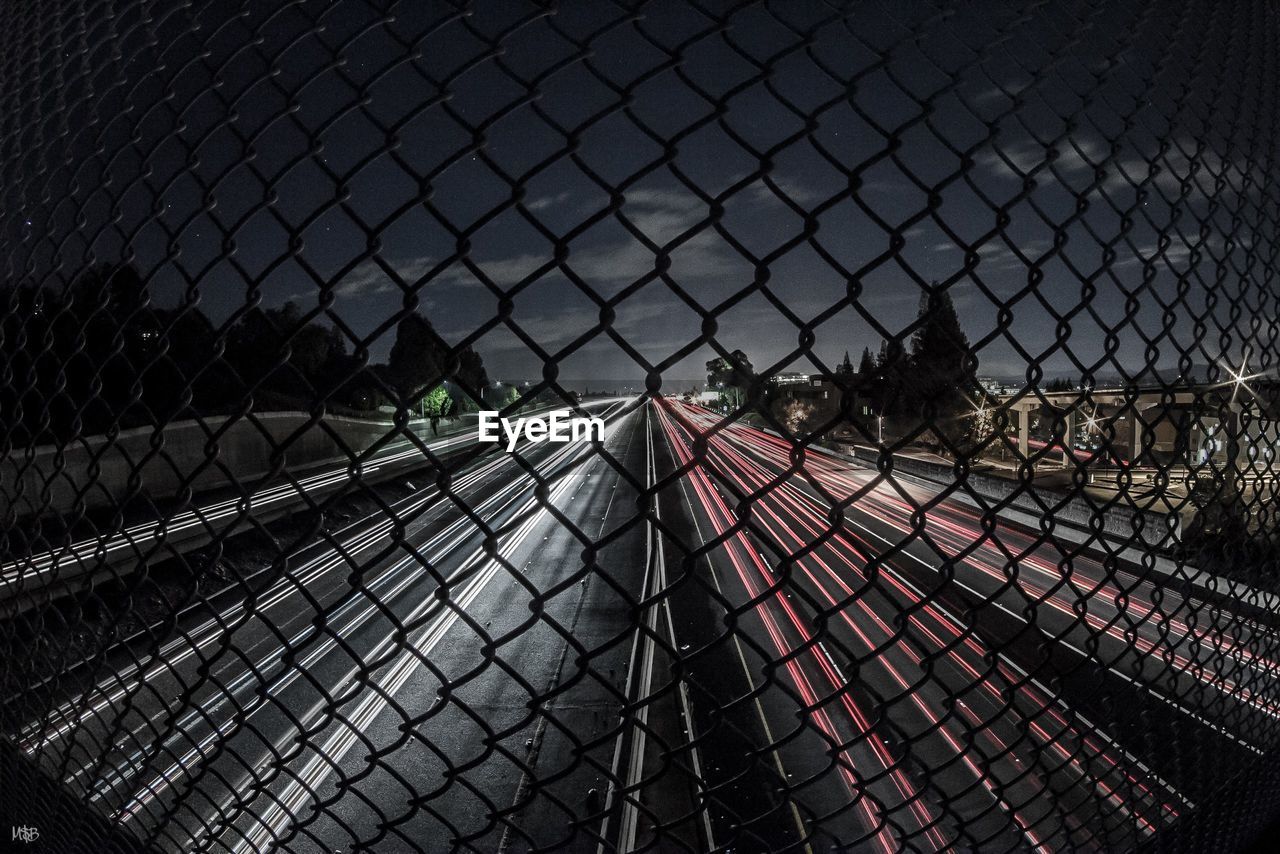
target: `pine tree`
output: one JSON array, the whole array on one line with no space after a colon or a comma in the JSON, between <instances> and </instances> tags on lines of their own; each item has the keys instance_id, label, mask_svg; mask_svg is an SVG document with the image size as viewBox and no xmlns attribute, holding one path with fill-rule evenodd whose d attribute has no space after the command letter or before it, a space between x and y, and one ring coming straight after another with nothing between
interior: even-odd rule
<instances>
[{"instance_id":1,"label":"pine tree","mask_svg":"<svg viewBox=\"0 0 1280 854\"><path fill-rule=\"evenodd\" d=\"M879 377L874 390L878 415L895 417L911 410L910 393L909 360L899 339L893 338L882 341L876 367Z\"/></svg>"},{"instance_id":2,"label":"pine tree","mask_svg":"<svg viewBox=\"0 0 1280 854\"><path fill-rule=\"evenodd\" d=\"M934 284L921 298L919 316L920 324L913 337L909 362L912 379L910 391L911 410L936 419L968 409L968 398L976 389L976 364L971 363L968 343L949 293Z\"/></svg>"},{"instance_id":3,"label":"pine tree","mask_svg":"<svg viewBox=\"0 0 1280 854\"><path fill-rule=\"evenodd\" d=\"M407 403L414 403L428 390L445 378L442 362L445 348L428 320L420 314L414 313L404 317L397 326L396 336L389 354L386 371L396 389Z\"/></svg>"},{"instance_id":4,"label":"pine tree","mask_svg":"<svg viewBox=\"0 0 1280 854\"><path fill-rule=\"evenodd\" d=\"M843 380L847 381L852 379L854 375L854 369L851 361L849 352L846 350L844 354L843 360L837 370L837 376Z\"/></svg>"}]
</instances>

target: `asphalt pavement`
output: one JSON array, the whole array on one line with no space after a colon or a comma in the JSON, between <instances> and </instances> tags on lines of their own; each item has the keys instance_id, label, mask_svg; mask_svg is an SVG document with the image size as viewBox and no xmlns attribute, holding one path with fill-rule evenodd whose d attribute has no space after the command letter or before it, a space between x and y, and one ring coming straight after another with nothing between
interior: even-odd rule
<instances>
[{"instance_id":1,"label":"asphalt pavement","mask_svg":"<svg viewBox=\"0 0 1280 854\"><path fill-rule=\"evenodd\" d=\"M1121 849L1134 846L1196 807L1217 775L1267 750L1262 722L1278 714L1276 628L1202 601L1138 567L1025 531L919 484L896 481L815 449L802 459L781 439L678 402L616 401L606 408L606 437L598 446L534 444L511 456L495 448L464 455L445 483L424 484L391 508L333 533L245 595L216 596L187 611L152 642L125 644L39 691L12 737L44 771L131 833L171 851L577 851L650 850L817 851ZM1202 745L1200 753L1162 749L1172 741Z\"/></svg>"}]
</instances>

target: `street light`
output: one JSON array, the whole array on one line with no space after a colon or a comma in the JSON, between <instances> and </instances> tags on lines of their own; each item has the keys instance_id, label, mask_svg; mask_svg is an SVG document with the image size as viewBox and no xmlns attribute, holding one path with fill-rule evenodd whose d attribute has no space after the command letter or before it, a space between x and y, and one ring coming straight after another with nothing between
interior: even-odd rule
<instances>
[{"instance_id":1,"label":"street light","mask_svg":"<svg viewBox=\"0 0 1280 854\"><path fill-rule=\"evenodd\" d=\"M877 414L878 430L878 444L883 446L883 426L884 416Z\"/></svg>"}]
</instances>

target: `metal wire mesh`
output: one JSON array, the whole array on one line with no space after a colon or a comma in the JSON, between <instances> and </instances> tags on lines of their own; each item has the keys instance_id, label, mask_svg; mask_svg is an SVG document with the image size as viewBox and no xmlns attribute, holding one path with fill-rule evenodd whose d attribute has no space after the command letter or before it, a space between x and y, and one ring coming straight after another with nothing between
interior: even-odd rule
<instances>
[{"instance_id":1,"label":"metal wire mesh","mask_svg":"<svg viewBox=\"0 0 1280 854\"><path fill-rule=\"evenodd\" d=\"M19 850L734 850L1227 850L1251 845L1280 808L1271 758L1280 738L1276 586L1277 318L1277 13L1264 3L487 3L61 1L13 5L0 32L0 455L2 839ZM575 441L478 441L488 412L533 419L566 408L585 428Z\"/></svg>"}]
</instances>

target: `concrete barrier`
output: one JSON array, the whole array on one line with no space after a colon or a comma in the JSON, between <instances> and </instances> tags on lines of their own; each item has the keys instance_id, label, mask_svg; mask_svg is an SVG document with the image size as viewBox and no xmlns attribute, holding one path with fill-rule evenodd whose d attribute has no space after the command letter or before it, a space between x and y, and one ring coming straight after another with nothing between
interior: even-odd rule
<instances>
[{"instance_id":1,"label":"concrete barrier","mask_svg":"<svg viewBox=\"0 0 1280 854\"><path fill-rule=\"evenodd\" d=\"M388 420L371 420L327 415L316 421L303 412L270 412L243 418L218 417L174 422L162 428L144 427L122 431L113 438L94 436L61 445L38 446L16 451L0 460L0 505L9 518L48 514L64 515L120 506L128 500L166 501L189 489L195 494L238 483L248 489L279 464L295 475L322 464L342 465L383 441L387 450L409 447L409 439ZM406 428L425 442L435 438L428 419L413 419ZM474 426L474 416L442 423L441 436Z\"/></svg>"}]
</instances>

